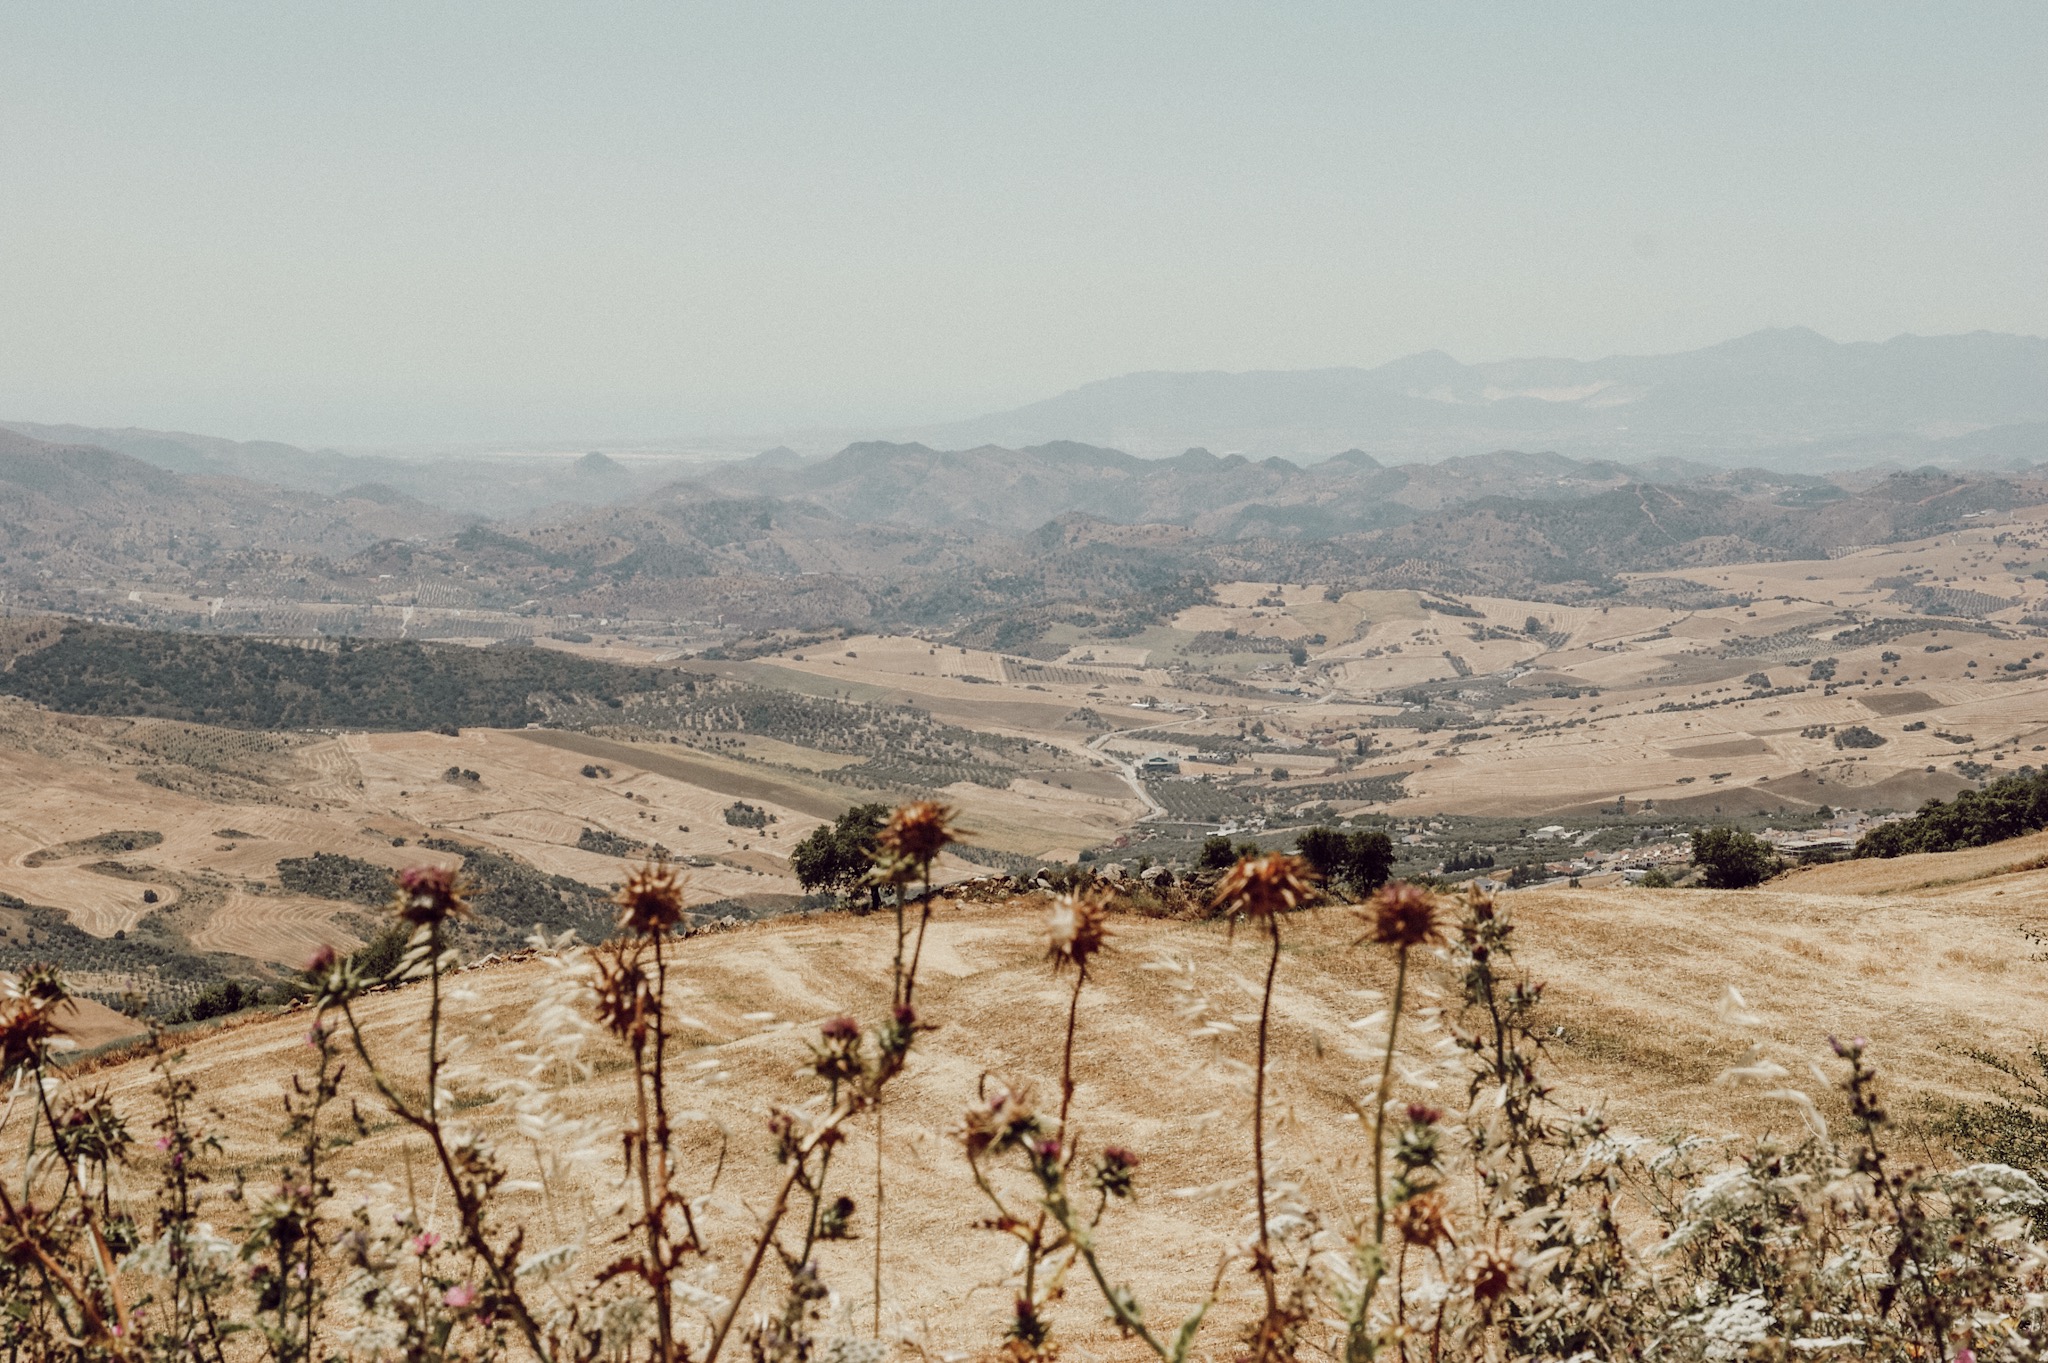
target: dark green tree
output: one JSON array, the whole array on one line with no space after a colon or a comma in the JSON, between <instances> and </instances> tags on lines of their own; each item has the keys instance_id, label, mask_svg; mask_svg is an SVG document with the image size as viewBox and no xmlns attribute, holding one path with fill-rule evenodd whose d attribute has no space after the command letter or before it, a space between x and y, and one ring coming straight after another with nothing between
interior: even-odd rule
<instances>
[{"instance_id":1,"label":"dark green tree","mask_svg":"<svg viewBox=\"0 0 2048 1363\"><path fill-rule=\"evenodd\" d=\"M831 825L820 825L795 846L790 857L791 869L807 892L826 889L849 894L864 884L879 845L876 837L889 816L889 808L880 802L852 806ZM868 882L871 910L880 908L879 886Z\"/></svg>"},{"instance_id":2,"label":"dark green tree","mask_svg":"<svg viewBox=\"0 0 2048 1363\"><path fill-rule=\"evenodd\" d=\"M1756 837L1733 827L1715 826L1697 831L1692 838L1692 861L1703 869L1706 887L1716 889L1746 888L1761 883L1780 870L1780 862L1773 849Z\"/></svg>"},{"instance_id":3,"label":"dark green tree","mask_svg":"<svg viewBox=\"0 0 2048 1363\"><path fill-rule=\"evenodd\" d=\"M1349 833L1318 825L1302 833L1297 840L1297 850L1328 886L1360 895L1369 893L1389 879L1394 861L1393 845L1388 834L1379 830L1355 830Z\"/></svg>"}]
</instances>

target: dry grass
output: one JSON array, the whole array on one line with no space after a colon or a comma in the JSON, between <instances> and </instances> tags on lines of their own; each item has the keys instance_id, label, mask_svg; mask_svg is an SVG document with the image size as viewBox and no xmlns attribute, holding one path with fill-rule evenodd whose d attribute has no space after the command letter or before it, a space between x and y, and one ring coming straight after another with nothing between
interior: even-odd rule
<instances>
[{"instance_id":1,"label":"dry grass","mask_svg":"<svg viewBox=\"0 0 2048 1363\"><path fill-rule=\"evenodd\" d=\"M1796 1114L1712 1083L1758 1040L1787 1064L1823 1055L1828 1032L1868 1035L1896 1111L1907 1117L1979 1086L1961 1047L2021 1048L2048 1007L2048 978L2018 934L2048 899L2048 873L2028 872L1968 893L1795 891L1531 892L1510 896L1524 963L1549 984L1555 1063L1568 1102L1608 1101L1612 1119L1635 1132L1796 1130ZM1140 1201L1105 1232L1104 1249L1162 1316L1190 1306L1218 1253L1245 1225L1246 1100L1225 1071L1250 1056L1250 1028L1194 1042L1174 981L1191 982L1222 1018L1256 1009L1260 941L1213 924L1123 918L1083 1000L1077 1066L1080 1140L1123 1143L1143 1155ZM1049 1083L1057 1074L1064 990L1043 965L1039 899L942 909L925 949L919 1012L938 1023L891 1094L889 1291L892 1307L935 1348L975 1347L995 1332L1009 1250L971 1224L980 1213L949 1132L985 1072ZM704 1025L684 1038L689 1105L703 1114L682 1143L700 1180L729 1149L713 1251L736 1253L773 1174L763 1123L769 1104L793 1098L817 1021L846 1011L872 1018L886 1005L890 940L884 919L828 915L690 939L681 952L682 1010ZM1290 918L1275 1008L1272 1143L1285 1176L1322 1180L1358 1158L1363 1147L1348 1111L1371 1070L1350 1023L1374 1007L1360 991L1388 986L1388 960L1355 944L1357 921L1341 910L1323 910ZM194 1040L187 1065L225 1118L234 1159L274 1162L278 1086L308 1059L302 1014ZM463 973L453 1025L486 1058L543 989L549 966L533 960ZM392 1196L421 1157L395 1127L374 1123L371 1136L338 1153L343 1199ZM414 988L370 998L362 1013L385 1055L409 1055L423 1002ZM595 1075L566 1094L571 1111L622 1122L626 1079L617 1056L599 1056ZM1099 1304L1082 1294L1062 1309L1062 1335L1094 1353L1128 1355L1100 1324ZM866 1240L828 1249L824 1274L864 1320ZM539 1238L562 1232L582 1202L558 1189L555 1203L524 1199ZM467 1115L501 1132L515 1178L532 1161L506 1129L507 1112L482 1096ZM99 1074L128 1105L145 1103L146 1068L135 1062ZM1764 1021L1742 1030L1718 1015L1717 1001L1732 984ZM1226 1280L1225 1314L1241 1319L1257 1288L1242 1274ZM1453 985L1433 964L1420 977L1424 1004ZM864 1134L843 1157L855 1171L873 1169ZM1186 976L1143 968L1171 960Z\"/></svg>"}]
</instances>

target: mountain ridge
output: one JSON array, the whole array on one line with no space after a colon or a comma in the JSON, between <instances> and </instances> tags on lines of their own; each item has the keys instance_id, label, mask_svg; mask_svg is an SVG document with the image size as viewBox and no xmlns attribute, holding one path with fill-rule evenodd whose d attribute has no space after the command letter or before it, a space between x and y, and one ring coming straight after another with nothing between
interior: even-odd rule
<instances>
[{"instance_id":1,"label":"mountain ridge","mask_svg":"<svg viewBox=\"0 0 2048 1363\"><path fill-rule=\"evenodd\" d=\"M1253 455L1298 456L1349 445L1396 457L1425 459L1535 443L1582 456L1637 457L1684 455L1744 463L1743 454L1769 454L1772 466L1794 470L1842 466L1814 447L1829 441L1880 438L1906 456L1928 443L1985 429L2048 422L2048 339L1984 331L1932 337L1903 334L1881 342L1835 342L1806 327L1762 330L1692 351L1658 355L1614 355L1591 361L1537 356L1465 364L1439 349L1401 357L1378 366L1246 371L1142 371L1090 383L1007 411L899 431L897 438L938 444L1026 446L1058 439L1105 445L1156 458L1186 446L1219 446Z\"/></svg>"}]
</instances>

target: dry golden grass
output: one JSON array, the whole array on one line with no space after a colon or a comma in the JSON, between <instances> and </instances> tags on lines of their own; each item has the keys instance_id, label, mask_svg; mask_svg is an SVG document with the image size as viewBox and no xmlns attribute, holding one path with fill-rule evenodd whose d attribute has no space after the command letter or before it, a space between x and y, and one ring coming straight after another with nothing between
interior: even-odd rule
<instances>
[{"instance_id":1,"label":"dry golden grass","mask_svg":"<svg viewBox=\"0 0 2048 1363\"><path fill-rule=\"evenodd\" d=\"M2020 931L2048 899L2048 872L2025 872L1970 891L1874 893L1887 870L1909 884L1924 866L1875 867L1861 891L1556 891L1510 895L1524 965L1548 985L1553 1069L1568 1105L1602 1101L1617 1126L1639 1133L1797 1130L1793 1109L1714 1082L1761 1046L1837 1116L1840 1107L1800 1062L1825 1056L1828 1033L1868 1035L1893 1108L1911 1123L1933 1104L1981 1090L1965 1046L2018 1051L2048 1011L2048 968L2029 962ZM1124 917L1084 997L1077 1057L1079 1140L1125 1144L1142 1155L1140 1200L1112 1214L1101 1244L1158 1319L1176 1315L1197 1299L1219 1254L1245 1228L1248 1100L1236 1080L1250 1054L1262 945L1254 933L1228 934L1221 925ZM890 1307L935 1350L983 1348L999 1329L1008 1242L972 1228L981 1213L949 1131L985 1073L1055 1084L1066 986L1045 968L1038 897L1002 905L943 907L933 921L918 998L921 1014L936 1024L888 1101ZM680 948L681 1011L700 1021L677 1057L695 1120L683 1137L692 1179L707 1179L724 1148L727 1168L711 1223L714 1252L734 1255L774 1175L763 1124L769 1105L804 1097L805 1042L821 1019L847 1011L872 1020L887 1002L888 920L829 915L692 938ZM1275 1005L1272 1140L1281 1177L1308 1179L1324 1206L1341 1206L1361 1149L1350 1102L1369 1085L1373 1058L1353 1028L1392 973L1346 911L1327 909L1291 917ZM279 1086L308 1060L303 1013L194 1040L186 1064L225 1119L233 1159L274 1165ZM450 1016L485 1070L515 1071L495 1050L548 985L551 967L538 959L461 973ZM396 1127L374 1122L371 1136L335 1153L344 1201L392 1198L425 1164ZM362 1009L374 1043L402 1077L417 1080L422 994L418 986L368 999ZM565 1090L564 1107L610 1126L625 1121L625 1078L616 1056L598 1055L594 1076ZM566 1234L610 1188L610 1166L547 1203L524 1197L538 1244ZM869 1240L827 1248L824 1275L864 1321ZM1124 1356L1087 1289L1060 1309L1062 1336L1090 1351ZM474 1085L469 1117L499 1132L515 1179L533 1162L499 1104ZM840 1158L848 1192L867 1208L875 1154L866 1128ZM132 1061L97 1076L139 1113L150 1076ZM1238 1030L1193 1041L1183 985ZM1247 1312L1255 1286L1241 1271L1226 1279L1225 1323ZM1456 983L1432 963L1419 981L1424 1003L1453 999ZM1761 1022L1742 1026L1716 1008L1727 987L1737 987ZM1422 1033L1414 1033L1413 1069L1427 1075ZM1462 1102L1454 1080L1432 1096Z\"/></svg>"}]
</instances>

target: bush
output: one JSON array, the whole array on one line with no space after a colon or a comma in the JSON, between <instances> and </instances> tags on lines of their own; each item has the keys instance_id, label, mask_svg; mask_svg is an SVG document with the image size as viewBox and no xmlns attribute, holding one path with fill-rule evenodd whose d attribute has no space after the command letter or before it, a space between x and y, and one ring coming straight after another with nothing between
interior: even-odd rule
<instances>
[{"instance_id":1,"label":"bush","mask_svg":"<svg viewBox=\"0 0 2048 1363\"><path fill-rule=\"evenodd\" d=\"M182 1009L172 1016L172 1022L196 1022L229 1015L256 1004L259 1000L258 990L234 980L215 982L205 987Z\"/></svg>"},{"instance_id":2,"label":"bush","mask_svg":"<svg viewBox=\"0 0 2048 1363\"><path fill-rule=\"evenodd\" d=\"M1236 851L1227 836L1216 834L1205 838L1197 854L1196 868L1204 871L1219 871L1229 869L1238 859Z\"/></svg>"},{"instance_id":3,"label":"bush","mask_svg":"<svg viewBox=\"0 0 2048 1363\"><path fill-rule=\"evenodd\" d=\"M1714 889L1736 889L1754 886L1776 874L1781 867L1776 852L1760 839L1732 827L1714 826L1695 832L1692 839L1692 862L1703 869L1705 886Z\"/></svg>"},{"instance_id":4,"label":"bush","mask_svg":"<svg viewBox=\"0 0 2048 1363\"><path fill-rule=\"evenodd\" d=\"M1839 749L1869 749L1885 745L1888 740L1868 727L1861 725L1852 725L1839 730L1833 737L1833 745Z\"/></svg>"},{"instance_id":5,"label":"bush","mask_svg":"<svg viewBox=\"0 0 2048 1363\"><path fill-rule=\"evenodd\" d=\"M1298 836L1297 851L1329 886L1363 897L1387 881L1394 862L1393 846L1388 833L1378 830L1355 830L1348 833L1317 825Z\"/></svg>"},{"instance_id":6,"label":"bush","mask_svg":"<svg viewBox=\"0 0 2048 1363\"><path fill-rule=\"evenodd\" d=\"M1661 867L1652 867L1638 883L1639 887L1653 889L1663 889L1672 888L1673 882Z\"/></svg>"}]
</instances>

